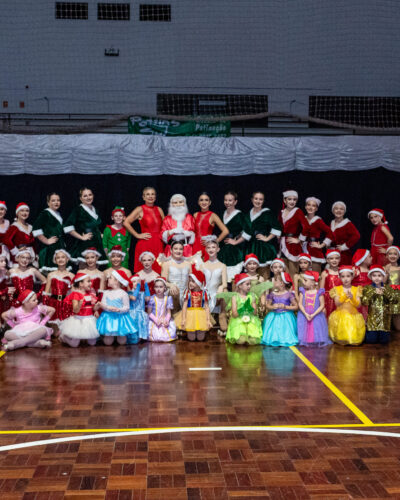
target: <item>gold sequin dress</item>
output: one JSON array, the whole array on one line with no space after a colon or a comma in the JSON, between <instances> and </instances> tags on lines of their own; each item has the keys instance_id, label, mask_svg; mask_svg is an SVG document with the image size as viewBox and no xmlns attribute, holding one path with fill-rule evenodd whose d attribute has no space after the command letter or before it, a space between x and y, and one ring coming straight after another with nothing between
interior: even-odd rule
<instances>
[{"instance_id":1,"label":"gold sequin dress","mask_svg":"<svg viewBox=\"0 0 400 500\"><path fill-rule=\"evenodd\" d=\"M388 281L389 285L395 285L399 286L400 284L400 270L392 270L394 271L390 271L388 277ZM395 290L395 292L397 299L393 304L392 302L390 307L392 316L393 315L400 314L400 290Z\"/></svg>"},{"instance_id":2,"label":"gold sequin dress","mask_svg":"<svg viewBox=\"0 0 400 500\"><path fill-rule=\"evenodd\" d=\"M381 295L377 293L377 289L371 285L363 287L362 298L362 303L368 306L367 331L384 331L389 332L391 329L391 305L398 301L396 290L394 290L388 285L384 285L383 290L383 294Z\"/></svg>"}]
</instances>

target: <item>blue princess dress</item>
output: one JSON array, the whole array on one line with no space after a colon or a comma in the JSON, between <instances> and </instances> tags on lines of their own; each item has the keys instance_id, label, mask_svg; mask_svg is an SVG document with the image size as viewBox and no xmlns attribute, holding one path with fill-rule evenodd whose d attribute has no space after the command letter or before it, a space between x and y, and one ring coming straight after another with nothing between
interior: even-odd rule
<instances>
[{"instance_id":1,"label":"blue princess dress","mask_svg":"<svg viewBox=\"0 0 400 500\"><path fill-rule=\"evenodd\" d=\"M275 309L268 313L263 322L263 334L261 344L273 346L290 346L298 344L296 318L294 312L283 309ZM273 304L282 304L289 306L294 296L294 292L287 292L279 295L271 293L267 296L267 300L271 300Z\"/></svg>"},{"instance_id":2,"label":"blue princess dress","mask_svg":"<svg viewBox=\"0 0 400 500\"><path fill-rule=\"evenodd\" d=\"M142 291L140 282L134 291L128 291L130 307L129 312L138 333L139 339L147 340L148 338L149 321L147 313L145 312L146 306L145 298L152 296L150 294L149 288L147 283L144 283L144 291ZM128 343L130 343L130 337L128 337ZM138 343L134 341L133 343Z\"/></svg>"},{"instance_id":3,"label":"blue princess dress","mask_svg":"<svg viewBox=\"0 0 400 500\"><path fill-rule=\"evenodd\" d=\"M129 313L129 297L127 293L121 289L117 289L115 290L107 290L103 292L103 297L101 303L103 311L97 321L97 330L101 336L126 336L130 344L139 342L139 337L137 329L132 318ZM110 307L115 307L119 309L119 312L109 310Z\"/></svg>"}]
</instances>

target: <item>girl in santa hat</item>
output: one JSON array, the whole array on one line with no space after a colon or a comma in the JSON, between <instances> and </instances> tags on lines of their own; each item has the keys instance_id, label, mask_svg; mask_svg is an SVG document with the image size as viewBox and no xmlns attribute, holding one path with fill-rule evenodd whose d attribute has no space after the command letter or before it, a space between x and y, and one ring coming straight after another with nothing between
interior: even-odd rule
<instances>
[{"instance_id":1,"label":"girl in santa hat","mask_svg":"<svg viewBox=\"0 0 400 500\"><path fill-rule=\"evenodd\" d=\"M260 263L257 255L253 254L246 254L244 261L244 270L251 279L251 286L253 287L258 284L264 282L264 277L258 274L258 271L260 267ZM233 288L235 289L235 284Z\"/></svg>"},{"instance_id":2,"label":"girl in santa hat","mask_svg":"<svg viewBox=\"0 0 400 500\"><path fill-rule=\"evenodd\" d=\"M339 271L339 276L342 284L331 289L330 296L334 299L336 306L336 310L331 313L328 319L328 326L330 338L336 343L344 345L358 345L363 342L365 335L365 324L363 316L356 310L360 307L361 301L361 287L352 286L352 281L354 277L354 271L352 266L340 266Z\"/></svg>"},{"instance_id":3,"label":"girl in santa hat","mask_svg":"<svg viewBox=\"0 0 400 500\"><path fill-rule=\"evenodd\" d=\"M33 236L39 240L41 244L41 248L39 252L39 270L46 274L57 269L53 259L55 251L59 249L65 249L66 247L64 240L63 221L59 211L61 205L60 196L54 192L47 195L47 202L48 208L42 211L33 224Z\"/></svg>"},{"instance_id":4,"label":"girl in santa hat","mask_svg":"<svg viewBox=\"0 0 400 500\"><path fill-rule=\"evenodd\" d=\"M91 292L91 280L89 275L83 272L78 272L75 276L73 282L74 290L66 297L65 301L71 305L72 311L72 315L61 322L59 326L60 334L59 338L63 342L67 344L71 347L79 347L81 340L86 340L88 344L92 346L96 344L99 334L96 325L96 321L94 314L100 307L97 297Z\"/></svg>"},{"instance_id":5,"label":"girl in santa hat","mask_svg":"<svg viewBox=\"0 0 400 500\"><path fill-rule=\"evenodd\" d=\"M32 226L26 222L30 214L30 208L26 203L22 202L16 206L16 220L10 225L3 238L3 243L7 246L12 258L13 262L15 262L15 258L18 251L22 249L29 248L35 249L35 240L32 231Z\"/></svg>"},{"instance_id":6,"label":"girl in santa hat","mask_svg":"<svg viewBox=\"0 0 400 500\"><path fill-rule=\"evenodd\" d=\"M103 248L109 260L108 267L113 267L111 261L110 253L112 248L117 245L120 246L123 254L122 268L129 268L129 251L131 243L131 235L124 226L123 223L126 219L124 208L116 205L111 214L111 218L113 221L113 225L107 225L103 233Z\"/></svg>"},{"instance_id":7,"label":"girl in santa hat","mask_svg":"<svg viewBox=\"0 0 400 500\"><path fill-rule=\"evenodd\" d=\"M363 287L371 284L371 281L369 277L369 268L372 263L372 257L370 251L366 249L358 249L353 256L352 260L352 264L355 272L355 276L352 282L352 286L358 286ZM367 320L368 312L368 306L362 305L359 310L363 316L365 321Z\"/></svg>"},{"instance_id":8,"label":"girl in santa hat","mask_svg":"<svg viewBox=\"0 0 400 500\"><path fill-rule=\"evenodd\" d=\"M325 303L324 296L325 291L322 287L318 289L319 273L312 271L306 271L303 276L303 280L304 286L300 287L299 292L299 311L297 317L297 328L299 344L321 347L332 343L329 338L327 321L323 312Z\"/></svg>"},{"instance_id":9,"label":"girl in santa hat","mask_svg":"<svg viewBox=\"0 0 400 500\"><path fill-rule=\"evenodd\" d=\"M138 333L139 339L148 340L148 331L149 325L148 320L148 316L145 311L146 307L146 303L150 300L151 294L148 284L142 281L139 274L134 274L129 280L129 286L128 293L130 305L129 313L133 320Z\"/></svg>"},{"instance_id":10,"label":"girl in santa hat","mask_svg":"<svg viewBox=\"0 0 400 500\"><path fill-rule=\"evenodd\" d=\"M262 331L260 319L257 315L257 297L250 291L251 285L251 277L246 273L239 273L234 279L236 291L232 295L231 302L227 304L227 309L231 309L231 317L229 321L227 333L226 337L226 341L233 344L248 344L252 345L259 344L262 336Z\"/></svg>"},{"instance_id":11,"label":"girl in santa hat","mask_svg":"<svg viewBox=\"0 0 400 500\"><path fill-rule=\"evenodd\" d=\"M0 253L0 315L6 311L10 308L10 297L14 294L15 290L13 287L9 286L10 282L10 275L7 268L9 264L9 261L6 255Z\"/></svg>"},{"instance_id":12,"label":"girl in santa hat","mask_svg":"<svg viewBox=\"0 0 400 500\"><path fill-rule=\"evenodd\" d=\"M193 266L188 278L187 289L185 293L182 309L175 317L177 327L186 332L188 340L192 341L196 340L200 341L204 341L206 334L212 327L212 321L209 306L208 295L205 289L205 277L203 272L198 270Z\"/></svg>"},{"instance_id":13,"label":"girl in santa hat","mask_svg":"<svg viewBox=\"0 0 400 500\"><path fill-rule=\"evenodd\" d=\"M0 201L0 255L3 254L7 255L8 260L10 260L10 253L8 248L4 241L4 238L7 231L10 225L9 220L5 219L5 218L7 211L7 206L5 201Z\"/></svg>"},{"instance_id":14,"label":"girl in santa hat","mask_svg":"<svg viewBox=\"0 0 400 500\"><path fill-rule=\"evenodd\" d=\"M95 247L90 247L81 253L82 260L84 260L85 264L82 271L89 276L90 276L92 285L92 292L98 295L105 289L105 280L104 273L98 269L98 264L101 254L97 251Z\"/></svg>"},{"instance_id":15,"label":"girl in santa hat","mask_svg":"<svg viewBox=\"0 0 400 500\"><path fill-rule=\"evenodd\" d=\"M296 206L298 199L298 193L293 190L288 190L283 192L283 200L285 207L279 214L279 220L283 229L280 239L280 248L282 257L286 260L289 273L292 277L298 272L298 258L302 251L302 244L305 240L305 236L308 225L307 221L301 209Z\"/></svg>"},{"instance_id":16,"label":"girl in santa hat","mask_svg":"<svg viewBox=\"0 0 400 500\"><path fill-rule=\"evenodd\" d=\"M121 270L125 272L129 279L132 275L130 270L122 266L123 261L125 258L125 253L120 245L114 245L108 253L108 256L111 266L104 271L103 274L105 282L107 282L107 280L111 274L113 270L117 271Z\"/></svg>"},{"instance_id":17,"label":"girl in santa hat","mask_svg":"<svg viewBox=\"0 0 400 500\"><path fill-rule=\"evenodd\" d=\"M398 297L396 291L388 284L384 283L387 276L385 271L381 266L373 265L368 274L373 284L364 287L362 293L362 303L368 307L367 329L365 339L365 343L379 343L384 344L389 343L391 326L391 305L398 301Z\"/></svg>"},{"instance_id":18,"label":"girl in santa hat","mask_svg":"<svg viewBox=\"0 0 400 500\"><path fill-rule=\"evenodd\" d=\"M385 267L385 271L387 275L387 280L388 282L396 292L398 298L397 302L391 304L391 311L393 322L393 326L396 331L400 331L400 267L398 262L400 257L400 247L394 245L390 245L387 250L386 255L388 263Z\"/></svg>"},{"instance_id":19,"label":"girl in santa hat","mask_svg":"<svg viewBox=\"0 0 400 500\"><path fill-rule=\"evenodd\" d=\"M154 281L154 290L155 292L148 303L147 310L149 317L149 340L157 342L169 342L177 339L176 326L172 317L173 301L171 296L167 296L167 283L165 279L161 277L157 277Z\"/></svg>"},{"instance_id":20,"label":"girl in santa hat","mask_svg":"<svg viewBox=\"0 0 400 500\"><path fill-rule=\"evenodd\" d=\"M300 253L298 262L299 268L299 272L295 274L293 279L294 285L294 290L297 302L299 302L299 288L304 287L304 283L303 278L305 273L312 270L312 264L311 255L304 253Z\"/></svg>"},{"instance_id":21,"label":"girl in santa hat","mask_svg":"<svg viewBox=\"0 0 400 500\"><path fill-rule=\"evenodd\" d=\"M307 238L303 244L304 251L310 255L312 260L312 270L316 271L320 274L322 265L326 262L323 251L322 250L330 246L334 238L333 234L331 230L320 217L315 215L322 201L315 197L308 197L305 204L306 218L308 224L305 233L302 233L302 237ZM322 234L324 238L322 241Z\"/></svg>"},{"instance_id":22,"label":"girl in santa hat","mask_svg":"<svg viewBox=\"0 0 400 500\"><path fill-rule=\"evenodd\" d=\"M154 293L154 281L159 275L157 271L153 269L156 259L155 255L149 251L145 251L139 255L139 261L142 265L142 269L137 273L140 277L142 283L147 283L151 295L155 294ZM143 285L142 290L143 292Z\"/></svg>"},{"instance_id":23,"label":"girl in santa hat","mask_svg":"<svg viewBox=\"0 0 400 500\"><path fill-rule=\"evenodd\" d=\"M375 227L374 228L371 235L371 253L374 266L375 265L384 266L386 263L386 253L387 249L393 242L393 237L391 233L387 222L383 210L376 208L368 212L368 218Z\"/></svg>"},{"instance_id":24,"label":"girl in santa hat","mask_svg":"<svg viewBox=\"0 0 400 500\"><path fill-rule=\"evenodd\" d=\"M19 249L15 255L17 266L10 268L10 279L14 290L11 306L16 307L19 305L18 301L18 297L21 292L27 289L32 290L35 286L35 282L40 282L43 289L47 279L34 267L30 265L34 259L34 253L31 247L24 249ZM40 291L38 295L42 295Z\"/></svg>"},{"instance_id":25,"label":"girl in santa hat","mask_svg":"<svg viewBox=\"0 0 400 500\"><path fill-rule=\"evenodd\" d=\"M2 314L2 318L11 326L11 330L6 331L4 338L2 339L4 351L9 351L24 347L31 347L42 348L51 347L51 339L52 329L45 326L47 322L55 312L54 308L40 304L38 304L38 299L36 293L32 290L27 289L19 294L18 299L19 307L10 309Z\"/></svg>"},{"instance_id":26,"label":"girl in santa hat","mask_svg":"<svg viewBox=\"0 0 400 500\"><path fill-rule=\"evenodd\" d=\"M321 273L320 287L325 289L325 310L327 318L329 317L332 312L336 309L335 301L331 298L330 294L330 290L337 286L341 286L341 281L339 275L339 266L341 258L341 255L339 251L335 249L328 249L326 253L327 266L325 270Z\"/></svg>"},{"instance_id":27,"label":"girl in santa hat","mask_svg":"<svg viewBox=\"0 0 400 500\"><path fill-rule=\"evenodd\" d=\"M274 287L276 283L276 279L280 280L281 274L282 272L286 272L286 264L284 260L280 258L277 257L272 261L271 266L271 271L272 277L271 282Z\"/></svg>"},{"instance_id":28,"label":"girl in santa hat","mask_svg":"<svg viewBox=\"0 0 400 500\"><path fill-rule=\"evenodd\" d=\"M270 311L264 319L263 324L263 333L261 342L263 345L278 346L289 346L298 344L296 318L294 311L298 310L298 305L293 290L292 292L293 281L289 273L284 272L278 277L277 275L275 286L272 292L267 295L266 299L266 308Z\"/></svg>"},{"instance_id":29,"label":"girl in santa hat","mask_svg":"<svg viewBox=\"0 0 400 500\"><path fill-rule=\"evenodd\" d=\"M347 208L344 202L340 201L336 201L332 206L332 212L334 216L334 220L332 220L330 227L334 237L334 242L332 243L332 247L339 251L341 255L341 265L351 265L352 253L351 248L360 240L360 233L354 225L348 218L344 218Z\"/></svg>"},{"instance_id":30,"label":"girl in santa hat","mask_svg":"<svg viewBox=\"0 0 400 500\"><path fill-rule=\"evenodd\" d=\"M132 317L129 312L130 306L130 302L128 294L126 290L130 284L129 278L123 270L115 271L114 269L108 279L108 290L104 290L100 305L103 311L97 321L97 330L102 337L105 345L112 345L116 338L118 345L125 345L129 337L129 344L139 343L139 334Z\"/></svg>"}]
</instances>

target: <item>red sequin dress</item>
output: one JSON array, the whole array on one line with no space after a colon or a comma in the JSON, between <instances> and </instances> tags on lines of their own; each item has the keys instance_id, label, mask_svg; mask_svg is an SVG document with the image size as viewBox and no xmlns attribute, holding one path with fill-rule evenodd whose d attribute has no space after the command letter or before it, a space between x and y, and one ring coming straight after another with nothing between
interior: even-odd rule
<instances>
[{"instance_id":1,"label":"red sequin dress","mask_svg":"<svg viewBox=\"0 0 400 500\"><path fill-rule=\"evenodd\" d=\"M152 237L148 240L137 240L135 248L134 271L136 273L142 269L143 267L139 260L139 256L145 251L148 251L154 254L155 258L157 259L159 255L163 253L164 247L161 237L162 218L158 206L152 206L142 205L143 216L139 222L142 233L150 233ZM162 271L156 260L153 265L153 269L158 273Z\"/></svg>"},{"instance_id":2,"label":"red sequin dress","mask_svg":"<svg viewBox=\"0 0 400 500\"><path fill-rule=\"evenodd\" d=\"M71 279L67 276L63 278L59 278L53 277L51 281L51 296L47 299L48 305L55 308L55 312L51 319L51 322L59 324L60 322L72 315L72 309L71 302L64 300L71 288Z\"/></svg>"},{"instance_id":3,"label":"red sequin dress","mask_svg":"<svg viewBox=\"0 0 400 500\"><path fill-rule=\"evenodd\" d=\"M361 272L360 270L360 274L353 279L352 284L354 286L359 286L363 287L372 284L372 282L369 278L368 276L368 272ZM368 306L366 305L361 305L358 309L358 310L363 316L365 321L367 320L368 312Z\"/></svg>"},{"instance_id":4,"label":"red sequin dress","mask_svg":"<svg viewBox=\"0 0 400 500\"><path fill-rule=\"evenodd\" d=\"M379 249L380 250L384 248L385 252L389 245L388 246L387 236L383 233L382 228L384 226L389 230L388 224L380 224L375 226L372 232L371 237L371 254L373 261L373 265L385 266L386 262L386 253L380 253Z\"/></svg>"},{"instance_id":5,"label":"red sequin dress","mask_svg":"<svg viewBox=\"0 0 400 500\"><path fill-rule=\"evenodd\" d=\"M197 252L201 252L203 261L208 261L208 255L205 250L205 248L201 243L205 241L213 234L214 228L214 224L210 224L210 219L213 214L213 211L207 211L205 212L198 212L194 218L195 224L195 240L193 246L193 255L197 253Z\"/></svg>"},{"instance_id":6,"label":"red sequin dress","mask_svg":"<svg viewBox=\"0 0 400 500\"><path fill-rule=\"evenodd\" d=\"M13 295L11 304L13 308L21 306L17 300L20 293L25 290L34 290L34 269L29 269L22 273L17 273L12 269L10 272L10 277L12 285L15 289L15 293Z\"/></svg>"},{"instance_id":7,"label":"red sequin dress","mask_svg":"<svg viewBox=\"0 0 400 500\"><path fill-rule=\"evenodd\" d=\"M5 275L4 276L0 276L0 314L1 314L11 308L8 292L8 277L9 276Z\"/></svg>"},{"instance_id":8,"label":"red sequin dress","mask_svg":"<svg viewBox=\"0 0 400 500\"><path fill-rule=\"evenodd\" d=\"M333 298L331 298L329 293L331 289L342 284L340 279L338 275L329 274L329 271L325 281L325 305L326 315L328 318L330 314L336 309L336 305Z\"/></svg>"}]
</instances>

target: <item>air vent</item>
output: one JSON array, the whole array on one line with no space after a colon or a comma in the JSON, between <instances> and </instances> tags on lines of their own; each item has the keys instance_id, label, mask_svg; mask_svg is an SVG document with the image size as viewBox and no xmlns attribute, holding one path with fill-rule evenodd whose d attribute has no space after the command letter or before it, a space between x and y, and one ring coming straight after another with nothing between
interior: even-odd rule
<instances>
[{"instance_id":1,"label":"air vent","mask_svg":"<svg viewBox=\"0 0 400 500\"><path fill-rule=\"evenodd\" d=\"M55 13L56 19L65 19L84 20L88 20L88 3L66 2L55 2Z\"/></svg>"},{"instance_id":2,"label":"air vent","mask_svg":"<svg viewBox=\"0 0 400 500\"><path fill-rule=\"evenodd\" d=\"M98 20L130 21L130 3L98 3Z\"/></svg>"},{"instance_id":3,"label":"air vent","mask_svg":"<svg viewBox=\"0 0 400 500\"><path fill-rule=\"evenodd\" d=\"M140 8L139 17L140 21L161 21L167 22L171 21L171 5L167 4L140 4Z\"/></svg>"}]
</instances>

